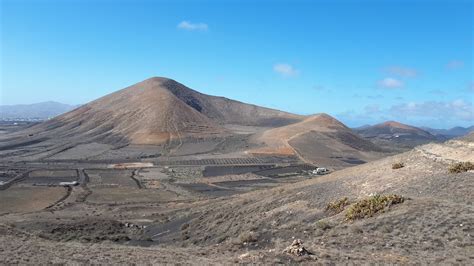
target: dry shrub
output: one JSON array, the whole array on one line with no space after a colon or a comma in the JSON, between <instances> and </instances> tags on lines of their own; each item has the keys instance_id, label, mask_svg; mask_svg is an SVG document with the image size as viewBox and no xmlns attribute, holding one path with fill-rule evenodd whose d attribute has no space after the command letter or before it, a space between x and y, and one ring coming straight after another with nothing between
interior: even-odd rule
<instances>
[{"instance_id":1,"label":"dry shrub","mask_svg":"<svg viewBox=\"0 0 474 266\"><path fill-rule=\"evenodd\" d=\"M248 232L242 232L239 236L239 240L241 244L246 243L250 243L259 241L258 240L258 234L252 231Z\"/></svg>"},{"instance_id":2,"label":"dry shrub","mask_svg":"<svg viewBox=\"0 0 474 266\"><path fill-rule=\"evenodd\" d=\"M343 211L345 207L349 205L350 203L347 197L345 197L338 200L328 203L328 205L326 207L326 211L328 211L334 214L337 214Z\"/></svg>"},{"instance_id":3,"label":"dry shrub","mask_svg":"<svg viewBox=\"0 0 474 266\"><path fill-rule=\"evenodd\" d=\"M452 173L457 173L466 172L472 170L474 170L474 164L471 162L459 162L451 165L448 169L449 172Z\"/></svg>"},{"instance_id":4,"label":"dry shrub","mask_svg":"<svg viewBox=\"0 0 474 266\"><path fill-rule=\"evenodd\" d=\"M331 229L331 225L327 222L322 220L319 220L316 224L317 228L318 228L322 230L326 230Z\"/></svg>"},{"instance_id":5,"label":"dry shrub","mask_svg":"<svg viewBox=\"0 0 474 266\"><path fill-rule=\"evenodd\" d=\"M404 167L405 165L403 164L405 163L400 162L392 164L392 169L399 169Z\"/></svg>"},{"instance_id":6,"label":"dry shrub","mask_svg":"<svg viewBox=\"0 0 474 266\"><path fill-rule=\"evenodd\" d=\"M376 195L360 200L354 204L349 207L345 215L346 216L346 220L350 221L358 219L362 219L367 217L371 217L376 214L384 211L391 206L397 204L404 202L405 199L401 196L393 194L394 195Z\"/></svg>"}]
</instances>

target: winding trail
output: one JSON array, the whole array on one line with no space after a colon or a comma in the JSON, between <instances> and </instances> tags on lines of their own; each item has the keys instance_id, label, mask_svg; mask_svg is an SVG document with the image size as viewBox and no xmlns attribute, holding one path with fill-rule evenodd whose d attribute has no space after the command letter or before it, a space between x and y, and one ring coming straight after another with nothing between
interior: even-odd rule
<instances>
[{"instance_id":1,"label":"winding trail","mask_svg":"<svg viewBox=\"0 0 474 266\"><path fill-rule=\"evenodd\" d=\"M143 189L143 185L141 184L140 179L139 181L136 177L139 175L139 171L142 169L135 169L134 171L133 169L132 175L129 177L133 180L134 180L137 185L137 186L139 189Z\"/></svg>"}]
</instances>

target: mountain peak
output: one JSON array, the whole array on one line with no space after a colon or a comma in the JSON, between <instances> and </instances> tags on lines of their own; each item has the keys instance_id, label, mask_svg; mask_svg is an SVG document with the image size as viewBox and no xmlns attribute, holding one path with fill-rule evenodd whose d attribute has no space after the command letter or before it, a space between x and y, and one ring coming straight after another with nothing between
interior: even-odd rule
<instances>
[{"instance_id":1,"label":"mountain peak","mask_svg":"<svg viewBox=\"0 0 474 266\"><path fill-rule=\"evenodd\" d=\"M411 130L416 129L418 130L418 128L404 124L401 123L396 121L386 121L386 122L376 125L378 127L387 127L403 129Z\"/></svg>"},{"instance_id":2,"label":"mountain peak","mask_svg":"<svg viewBox=\"0 0 474 266\"><path fill-rule=\"evenodd\" d=\"M311 115L303 121L307 122L311 122L318 123L320 127L321 126L326 127L334 127L347 128L345 125L335 118L325 113L319 113L312 115Z\"/></svg>"},{"instance_id":3,"label":"mountain peak","mask_svg":"<svg viewBox=\"0 0 474 266\"><path fill-rule=\"evenodd\" d=\"M102 143L118 143L117 140L133 144L160 144L175 141L179 142L183 138L197 138L214 137L229 134L222 124L278 126L285 125L301 121L303 117L285 112L243 103L224 98L207 95L197 92L174 80L163 77L152 77L143 81L95 100L74 110L42 124L34 128L40 131L56 131L52 134L66 137L73 136L78 139L85 139Z\"/></svg>"}]
</instances>

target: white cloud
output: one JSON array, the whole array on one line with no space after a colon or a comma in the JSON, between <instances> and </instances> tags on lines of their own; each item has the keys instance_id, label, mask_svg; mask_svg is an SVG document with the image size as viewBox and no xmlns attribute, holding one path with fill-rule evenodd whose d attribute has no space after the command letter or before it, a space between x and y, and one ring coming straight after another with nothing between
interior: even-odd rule
<instances>
[{"instance_id":1,"label":"white cloud","mask_svg":"<svg viewBox=\"0 0 474 266\"><path fill-rule=\"evenodd\" d=\"M404 85L404 83L400 80L393 78L392 78L389 77L379 81L378 83L380 87L384 88L393 89L402 88Z\"/></svg>"},{"instance_id":2,"label":"white cloud","mask_svg":"<svg viewBox=\"0 0 474 266\"><path fill-rule=\"evenodd\" d=\"M298 75L299 71L292 66L288 64L284 63L278 63L273 66L273 70L277 73L284 77L293 77Z\"/></svg>"},{"instance_id":3,"label":"white cloud","mask_svg":"<svg viewBox=\"0 0 474 266\"><path fill-rule=\"evenodd\" d=\"M473 103L465 99L457 99L450 101L435 101L413 102L406 102L401 104L397 104L386 108L382 105L368 105L360 111L351 110L338 114L338 118L342 119L345 122L353 125L374 124L389 120L393 120L417 126L425 126L441 128L448 128L456 126L471 126L474 122L474 108Z\"/></svg>"},{"instance_id":4,"label":"white cloud","mask_svg":"<svg viewBox=\"0 0 474 266\"><path fill-rule=\"evenodd\" d=\"M447 63L446 67L449 69L458 69L463 67L464 66L464 62L459 60L451 60L451 61Z\"/></svg>"},{"instance_id":5,"label":"white cloud","mask_svg":"<svg viewBox=\"0 0 474 266\"><path fill-rule=\"evenodd\" d=\"M207 31L208 29L208 25L204 23L192 23L188 21L181 21L177 26L178 29L186 30L191 31Z\"/></svg>"},{"instance_id":6,"label":"white cloud","mask_svg":"<svg viewBox=\"0 0 474 266\"><path fill-rule=\"evenodd\" d=\"M411 78L415 77L419 74L417 70L412 68L405 67L399 66L391 66L386 69L386 70L388 73L402 77Z\"/></svg>"},{"instance_id":7,"label":"white cloud","mask_svg":"<svg viewBox=\"0 0 474 266\"><path fill-rule=\"evenodd\" d=\"M389 109L389 113L393 116L398 117L412 117L425 118L440 119L453 120L474 121L474 109L472 103L466 101L462 99L459 99L448 102L434 101L420 102L422 103L411 102L403 104L393 106Z\"/></svg>"}]
</instances>

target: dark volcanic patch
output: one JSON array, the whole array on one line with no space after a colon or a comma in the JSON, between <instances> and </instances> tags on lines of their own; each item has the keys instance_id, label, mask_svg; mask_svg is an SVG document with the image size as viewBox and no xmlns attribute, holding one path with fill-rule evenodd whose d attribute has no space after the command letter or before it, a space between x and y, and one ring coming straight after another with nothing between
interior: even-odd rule
<instances>
[{"instance_id":1,"label":"dark volcanic patch","mask_svg":"<svg viewBox=\"0 0 474 266\"><path fill-rule=\"evenodd\" d=\"M247 173L259 171L265 169L271 168L274 166L272 165L250 165L246 166L244 165L240 166L236 165L238 166L206 166L204 172L203 170L203 175L204 177L208 177L226 175L231 175Z\"/></svg>"}]
</instances>

